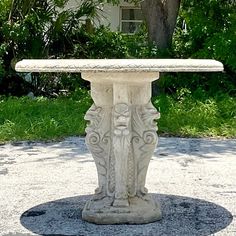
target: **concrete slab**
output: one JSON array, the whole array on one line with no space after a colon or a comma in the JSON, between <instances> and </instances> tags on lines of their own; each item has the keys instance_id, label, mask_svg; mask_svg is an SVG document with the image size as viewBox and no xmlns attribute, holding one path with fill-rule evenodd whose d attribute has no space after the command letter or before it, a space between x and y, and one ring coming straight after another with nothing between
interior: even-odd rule
<instances>
[{"instance_id":1,"label":"concrete slab","mask_svg":"<svg viewBox=\"0 0 236 236\"><path fill-rule=\"evenodd\" d=\"M20 142L0 146L0 236L43 235L92 235L96 236L115 235L154 235L183 236L192 235L201 236L205 235L230 236L236 235L236 140L185 139L181 138L160 138L158 146L150 163L146 185L153 196L161 201L163 215L163 219L159 222L141 225L97 225L81 221L81 211L84 205L96 188L97 183L96 168L92 158L85 145L83 138L72 137L56 143Z\"/></svg>"}]
</instances>

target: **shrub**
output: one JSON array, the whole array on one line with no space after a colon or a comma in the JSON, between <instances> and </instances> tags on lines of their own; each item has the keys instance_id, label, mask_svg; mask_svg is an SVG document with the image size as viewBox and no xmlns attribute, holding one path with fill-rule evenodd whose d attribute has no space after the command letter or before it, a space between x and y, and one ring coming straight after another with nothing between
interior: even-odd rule
<instances>
[{"instance_id":1,"label":"shrub","mask_svg":"<svg viewBox=\"0 0 236 236\"><path fill-rule=\"evenodd\" d=\"M84 0L76 11L72 10L62 10L65 4L69 0L47 0L37 1L21 0L19 1L5 0L0 2L0 85L6 85L5 88L0 90L0 93L11 95L22 95L22 93L14 93L22 88L13 82L20 76L23 84L27 80L24 74L16 74L13 68L16 61L25 58L51 58L66 57L66 55L70 55L73 50L73 44L77 34L77 30L83 22L82 17L95 17L95 10L99 2L89 0ZM51 89L53 91L59 87L63 87L64 82L57 80L58 76L52 75L48 75L46 80L44 75L34 74L30 75L25 75L31 78L30 90L36 94L49 94ZM49 86L48 93L41 89L46 81L46 84L55 85L54 89ZM64 79L59 76L61 81ZM69 75L68 79L72 77Z\"/></svg>"},{"instance_id":2,"label":"shrub","mask_svg":"<svg viewBox=\"0 0 236 236\"><path fill-rule=\"evenodd\" d=\"M174 37L173 52L173 56L180 58L211 58L221 61L224 65L225 73L202 74L196 75L189 74L173 76L169 76L164 83L171 87L167 89L176 90L176 88L185 87L189 89L194 90L200 87L207 92L214 93L221 91L228 93L232 95L236 95L236 46L236 14L235 10L236 6L236 1L214 0L209 1L199 0L183 0ZM181 78L185 81L180 82Z\"/></svg>"}]
</instances>

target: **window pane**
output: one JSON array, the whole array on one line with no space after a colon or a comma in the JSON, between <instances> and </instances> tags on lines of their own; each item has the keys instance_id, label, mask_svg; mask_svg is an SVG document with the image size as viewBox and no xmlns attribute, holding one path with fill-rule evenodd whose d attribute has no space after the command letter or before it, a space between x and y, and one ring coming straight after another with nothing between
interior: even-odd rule
<instances>
[{"instance_id":1,"label":"window pane","mask_svg":"<svg viewBox=\"0 0 236 236\"><path fill-rule=\"evenodd\" d=\"M138 31L141 24L141 22L122 22L122 27L121 31L124 33L134 33Z\"/></svg>"},{"instance_id":2,"label":"window pane","mask_svg":"<svg viewBox=\"0 0 236 236\"><path fill-rule=\"evenodd\" d=\"M141 9L122 9L122 20L141 20L143 19Z\"/></svg>"},{"instance_id":3,"label":"window pane","mask_svg":"<svg viewBox=\"0 0 236 236\"><path fill-rule=\"evenodd\" d=\"M134 16L135 20L143 20L142 12L141 9L135 9L134 12Z\"/></svg>"},{"instance_id":4,"label":"window pane","mask_svg":"<svg viewBox=\"0 0 236 236\"><path fill-rule=\"evenodd\" d=\"M130 18L130 13L129 9L122 9L122 20L129 20Z\"/></svg>"}]
</instances>

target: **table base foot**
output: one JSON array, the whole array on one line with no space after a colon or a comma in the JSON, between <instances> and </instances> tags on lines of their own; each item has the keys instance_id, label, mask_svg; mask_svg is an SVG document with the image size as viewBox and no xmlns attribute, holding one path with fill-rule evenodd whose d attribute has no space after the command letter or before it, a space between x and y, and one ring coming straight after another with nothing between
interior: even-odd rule
<instances>
[{"instance_id":1,"label":"table base foot","mask_svg":"<svg viewBox=\"0 0 236 236\"><path fill-rule=\"evenodd\" d=\"M142 224L147 223L154 222L161 219L161 212L159 203L153 199L150 195L146 195L144 199L140 197L133 197L128 199L129 206L125 207L117 207L113 205L114 198L110 197L104 197L103 199L95 200L97 199L92 199L86 203L82 213L82 219L92 223L101 224Z\"/></svg>"}]
</instances>

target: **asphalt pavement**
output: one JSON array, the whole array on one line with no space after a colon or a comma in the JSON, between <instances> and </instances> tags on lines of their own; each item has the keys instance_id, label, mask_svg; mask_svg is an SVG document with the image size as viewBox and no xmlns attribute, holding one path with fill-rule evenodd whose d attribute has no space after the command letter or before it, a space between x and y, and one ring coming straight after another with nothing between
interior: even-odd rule
<instances>
[{"instance_id":1,"label":"asphalt pavement","mask_svg":"<svg viewBox=\"0 0 236 236\"><path fill-rule=\"evenodd\" d=\"M81 212L85 203L91 196L97 186L97 179L96 168L92 157L85 145L84 138L76 137L71 137L59 142L19 142L0 145L0 236L19 236L34 235L57 236L61 235L100 236L136 236L143 235L164 236L204 236L208 235L225 236L236 236L236 139L228 140L169 138L159 138L159 143L151 160L146 181L146 186L153 197L159 199L162 208L163 216L162 220L154 223L138 225L97 225L82 221Z\"/></svg>"}]
</instances>

